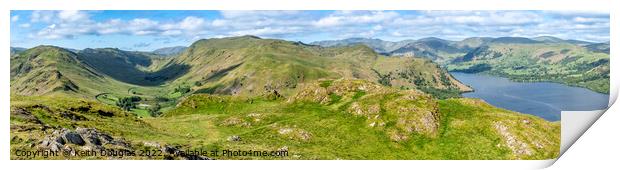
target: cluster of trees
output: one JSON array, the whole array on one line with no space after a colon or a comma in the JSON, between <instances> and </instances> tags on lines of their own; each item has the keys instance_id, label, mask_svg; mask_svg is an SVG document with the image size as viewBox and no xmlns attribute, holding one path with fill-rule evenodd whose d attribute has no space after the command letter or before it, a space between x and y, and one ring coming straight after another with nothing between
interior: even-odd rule
<instances>
[{"instance_id":1,"label":"cluster of trees","mask_svg":"<svg viewBox=\"0 0 620 170\"><path fill-rule=\"evenodd\" d=\"M190 92L191 88L190 90L190 87L182 86L177 86L174 90L175 94L177 92L184 94Z\"/></svg>"},{"instance_id":2,"label":"cluster of trees","mask_svg":"<svg viewBox=\"0 0 620 170\"><path fill-rule=\"evenodd\" d=\"M392 86L391 82L392 78L392 72L390 72L387 74L383 75L376 70L374 69L371 70L373 71L377 74L378 78L379 76L378 83L385 86Z\"/></svg>"},{"instance_id":3,"label":"cluster of trees","mask_svg":"<svg viewBox=\"0 0 620 170\"><path fill-rule=\"evenodd\" d=\"M129 111L132 109L136 108L136 106L135 102L141 101L141 98L137 96L132 96L130 97L123 97L119 99L116 103L116 105L120 107L124 110Z\"/></svg>"},{"instance_id":4,"label":"cluster of trees","mask_svg":"<svg viewBox=\"0 0 620 170\"><path fill-rule=\"evenodd\" d=\"M477 73L487 71L492 69L492 66L490 64L484 63L480 63L465 69L454 69L453 71L459 72L470 73Z\"/></svg>"}]
</instances>

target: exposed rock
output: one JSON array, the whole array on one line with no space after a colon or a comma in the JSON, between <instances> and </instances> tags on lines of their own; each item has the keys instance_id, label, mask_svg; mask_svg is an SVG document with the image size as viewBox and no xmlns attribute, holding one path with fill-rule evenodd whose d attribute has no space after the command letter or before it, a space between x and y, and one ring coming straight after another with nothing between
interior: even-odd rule
<instances>
[{"instance_id":1,"label":"exposed rock","mask_svg":"<svg viewBox=\"0 0 620 170\"><path fill-rule=\"evenodd\" d=\"M293 131L293 129L289 128L282 128L278 130L279 135L280 134L283 134L284 135L289 133Z\"/></svg>"},{"instance_id":2,"label":"exposed rock","mask_svg":"<svg viewBox=\"0 0 620 170\"><path fill-rule=\"evenodd\" d=\"M493 125L498 132L503 138L507 147L511 149L514 155L515 154L518 158L522 155L528 155L528 156L533 154L529 147L526 143L521 141L515 136L511 133L509 132L508 127L503 124L501 123L503 122L497 122Z\"/></svg>"},{"instance_id":3,"label":"exposed rock","mask_svg":"<svg viewBox=\"0 0 620 170\"><path fill-rule=\"evenodd\" d=\"M143 145L148 147L152 147L159 148L162 146L158 143L152 142L143 142Z\"/></svg>"},{"instance_id":4,"label":"exposed rock","mask_svg":"<svg viewBox=\"0 0 620 170\"><path fill-rule=\"evenodd\" d=\"M523 118L522 123L526 124L530 124L530 120L526 119L524 119Z\"/></svg>"},{"instance_id":5,"label":"exposed rock","mask_svg":"<svg viewBox=\"0 0 620 170\"><path fill-rule=\"evenodd\" d=\"M277 130L280 135L285 136L291 139L305 140L309 140L311 138L312 134L302 129L296 128L280 128Z\"/></svg>"},{"instance_id":6,"label":"exposed rock","mask_svg":"<svg viewBox=\"0 0 620 170\"><path fill-rule=\"evenodd\" d=\"M311 134L310 133L306 131L300 130L298 133L300 138L303 140L309 140L311 138Z\"/></svg>"},{"instance_id":7,"label":"exposed rock","mask_svg":"<svg viewBox=\"0 0 620 170\"><path fill-rule=\"evenodd\" d=\"M288 151L288 147L286 146L284 146L276 150L282 152L287 152Z\"/></svg>"},{"instance_id":8,"label":"exposed rock","mask_svg":"<svg viewBox=\"0 0 620 170\"><path fill-rule=\"evenodd\" d=\"M123 140L114 139L110 135L100 132L93 128L82 128L78 127L75 131L66 129L54 130L51 134L47 135L43 138L39 144L39 148L49 149L53 151L64 151L67 153L75 153L77 148L73 148L73 146L66 144L73 144L81 146L81 150L93 150L106 149L106 147L128 150L131 146Z\"/></svg>"},{"instance_id":9,"label":"exposed rock","mask_svg":"<svg viewBox=\"0 0 620 170\"><path fill-rule=\"evenodd\" d=\"M231 117L226 119L219 125L224 126L233 126L246 127L250 127L251 125L252 124L242 119L235 117Z\"/></svg>"},{"instance_id":10,"label":"exposed rock","mask_svg":"<svg viewBox=\"0 0 620 170\"><path fill-rule=\"evenodd\" d=\"M227 140L232 142L236 142L241 140L241 138L239 136L235 135L231 136L229 136Z\"/></svg>"},{"instance_id":11,"label":"exposed rock","mask_svg":"<svg viewBox=\"0 0 620 170\"><path fill-rule=\"evenodd\" d=\"M86 143L79 134L78 134L74 132L65 132L63 136L68 142L74 144L79 145L81 146L86 144Z\"/></svg>"},{"instance_id":12,"label":"exposed rock","mask_svg":"<svg viewBox=\"0 0 620 170\"><path fill-rule=\"evenodd\" d=\"M212 160L214 159L204 156L200 155L190 154L185 153L180 149L176 146L172 146L166 145L167 146L160 147L160 149L165 155L164 154L164 159L171 160L177 159L192 160Z\"/></svg>"}]
</instances>

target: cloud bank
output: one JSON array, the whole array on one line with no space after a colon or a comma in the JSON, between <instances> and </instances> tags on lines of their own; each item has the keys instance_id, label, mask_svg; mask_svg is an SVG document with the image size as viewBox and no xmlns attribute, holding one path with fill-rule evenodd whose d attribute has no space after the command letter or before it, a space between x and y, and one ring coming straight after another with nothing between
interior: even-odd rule
<instances>
[{"instance_id":1,"label":"cloud bank","mask_svg":"<svg viewBox=\"0 0 620 170\"><path fill-rule=\"evenodd\" d=\"M30 11L29 16L12 14L11 23L29 31L20 32L30 39L72 39L77 37L90 35L99 36L113 35L132 36L152 36L164 39L177 38L191 40L206 38L245 35L254 35L271 38L300 39L311 41L330 39L339 39L355 37L381 38L389 40L416 39L426 37L435 37L458 40L468 37L488 37L517 36L521 37L554 36L566 39L575 39L599 42L609 41L609 13L593 11L219 11L212 15L185 14L178 11L171 11L172 15L178 16L183 19L173 20L146 15L130 18L105 18L107 11Z\"/></svg>"}]
</instances>

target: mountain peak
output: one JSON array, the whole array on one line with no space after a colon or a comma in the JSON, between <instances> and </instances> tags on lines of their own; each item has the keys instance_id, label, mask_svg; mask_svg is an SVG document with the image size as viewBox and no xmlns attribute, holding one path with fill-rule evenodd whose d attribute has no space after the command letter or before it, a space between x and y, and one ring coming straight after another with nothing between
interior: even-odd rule
<instances>
[{"instance_id":1,"label":"mountain peak","mask_svg":"<svg viewBox=\"0 0 620 170\"><path fill-rule=\"evenodd\" d=\"M539 36L537 37L532 38L533 40L542 41L556 42L560 42L564 40L556 37L550 36Z\"/></svg>"},{"instance_id":2,"label":"mountain peak","mask_svg":"<svg viewBox=\"0 0 620 170\"><path fill-rule=\"evenodd\" d=\"M448 42L448 40L440 39L442 38L432 37L427 37L425 38L424 38L417 40L421 42L430 41L435 41Z\"/></svg>"},{"instance_id":3,"label":"mountain peak","mask_svg":"<svg viewBox=\"0 0 620 170\"><path fill-rule=\"evenodd\" d=\"M163 56L172 56L177 55L181 53L187 49L189 47L181 46L175 46L171 47L166 47L157 49L152 51L152 53Z\"/></svg>"},{"instance_id":4,"label":"mountain peak","mask_svg":"<svg viewBox=\"0 0 620 170\"><path fill-rule=\"evenodd\" d=\"M524 44L541 43L538 41L523 37L499 37L492 40L491 41L491 42L498 43L509 43Z\"/></svg>"}]
</instances>

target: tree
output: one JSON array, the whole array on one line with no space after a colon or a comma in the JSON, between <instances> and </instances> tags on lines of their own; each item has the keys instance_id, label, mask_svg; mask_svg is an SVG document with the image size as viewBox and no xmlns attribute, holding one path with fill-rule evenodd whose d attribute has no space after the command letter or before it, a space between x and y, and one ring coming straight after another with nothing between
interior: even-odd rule
<instances>
[{"instance_id":1,"label":"tree","mask_svg":"<svg viewBox=\"0 0 620 170\"><path fill-rule=\"evenodd\" d=\"M151 116L155 117L160 115L162 113L159 111L161 108L161 106L157 103L153 105L151 105L148 109L148 110Z\"/></svg>"}]
</instances>

